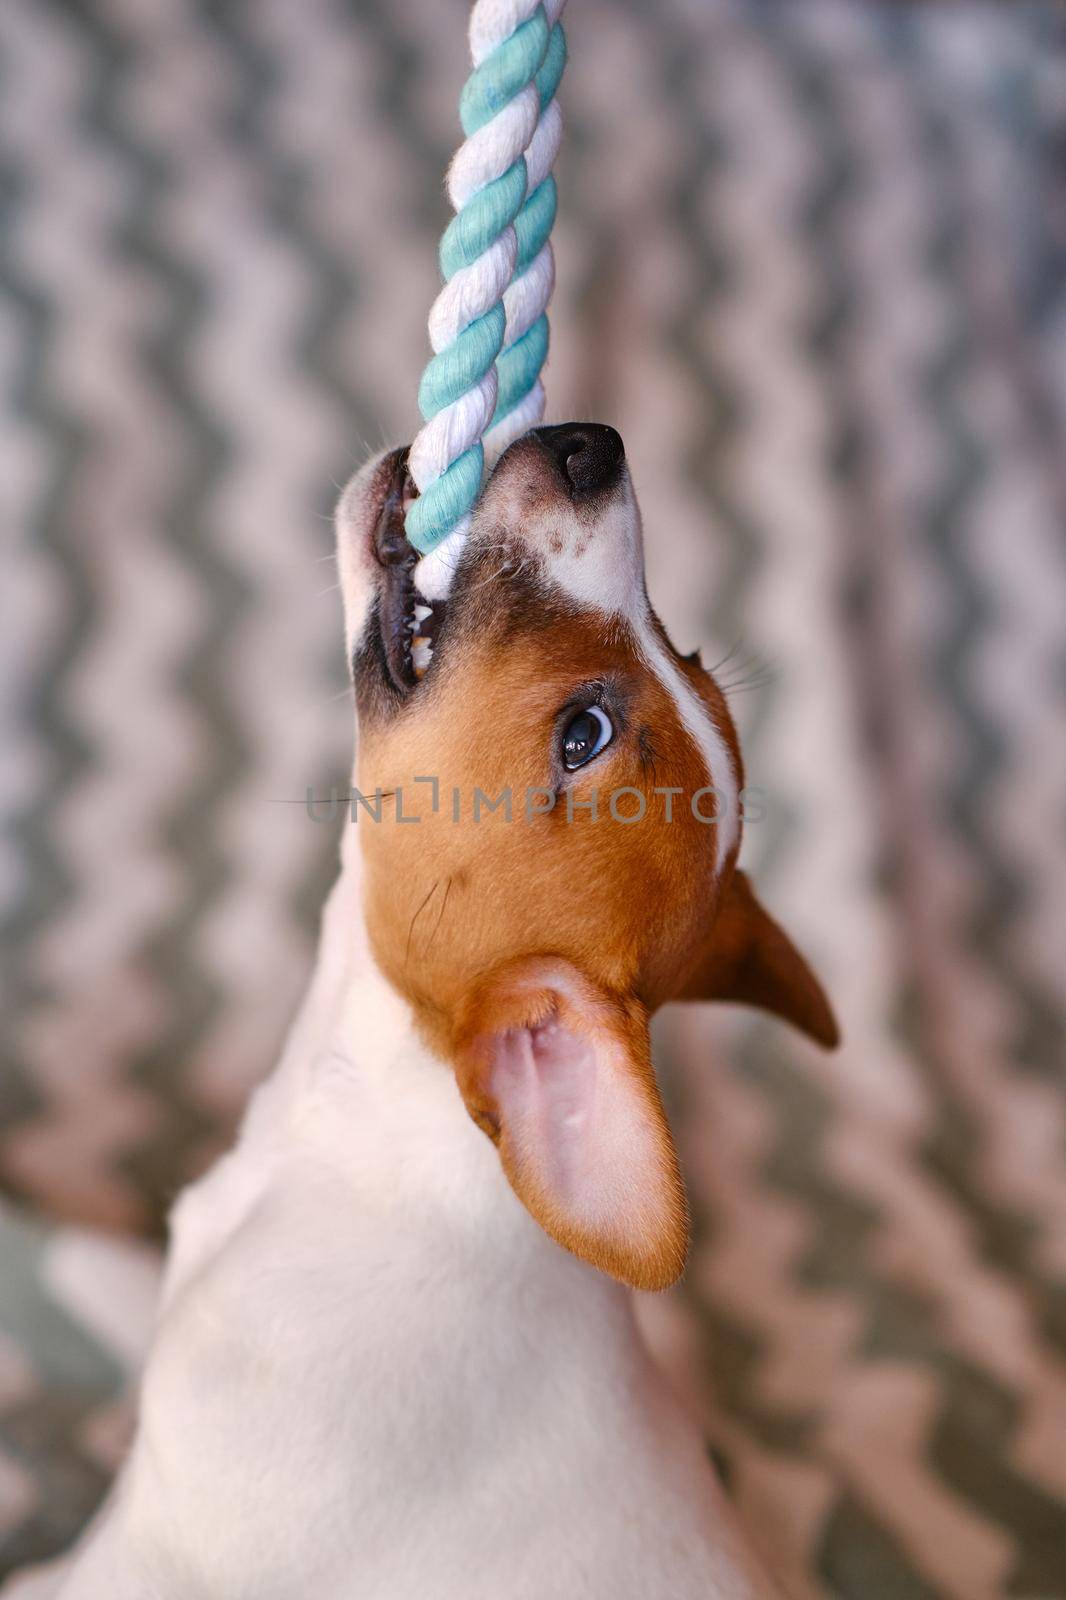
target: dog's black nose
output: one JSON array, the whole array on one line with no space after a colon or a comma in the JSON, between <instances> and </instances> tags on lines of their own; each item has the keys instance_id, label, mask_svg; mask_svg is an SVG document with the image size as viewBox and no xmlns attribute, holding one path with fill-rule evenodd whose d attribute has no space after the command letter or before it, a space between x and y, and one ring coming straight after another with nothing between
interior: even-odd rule
<instances>
[{"instance_id":1,"label":"dog's black nose","mask_svg":"<svg viewBox=\"0 0 1066 1600\"><path fill-rule=\"evenodd\" d=\"M579 423L539 427L534 434L556 460L565 477L575 491L585 493L606 487L616 476L624 457L623 441L616 430L606 425Z\"/></svg>"}]
</instances>

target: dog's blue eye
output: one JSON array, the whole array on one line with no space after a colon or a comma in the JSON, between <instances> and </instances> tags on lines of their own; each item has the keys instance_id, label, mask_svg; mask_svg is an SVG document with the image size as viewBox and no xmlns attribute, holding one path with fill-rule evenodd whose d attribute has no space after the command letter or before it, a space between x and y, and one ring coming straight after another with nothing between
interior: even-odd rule
<instances>
[{"instance_id":1,"label":"dog's blue eye","mask_svg":"<svg viewBox=\"0 0 1066 1600\"><path fill-rule=\"evenodd\" d=\"M567 769L573 770L585 764L604 749L613 735L613 727L605 712L599 706L589 706L573 717L564 730L562 738L563 761Z\"/></svg>"}]
</instances>

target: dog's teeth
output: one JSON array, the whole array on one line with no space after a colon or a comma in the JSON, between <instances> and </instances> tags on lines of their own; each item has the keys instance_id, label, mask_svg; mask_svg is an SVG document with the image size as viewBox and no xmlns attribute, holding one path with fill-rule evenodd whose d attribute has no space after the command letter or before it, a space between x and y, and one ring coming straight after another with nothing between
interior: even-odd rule
<instances>
[{"instance_id":1,"label":"dog's teeth","mask_svg":"<svg viewBox=\"0 0 1066 1600\"><path fill-rule=\"evenodd\" d=\"M413 641L412 660L415 671L421 676L427 669L432 658L432 648L429 640L418 635Z\"/></svg>"},{"instance_id":2,"label":"dog's teeth","mask_svg":"<svg viewBox=\"0 0 1066 1600\"><path fill-rule=\"evenodd\" d=\"M414 616L417 622L421 623L432 616L432 607L417 602L414 606Z\"/></svg>"}]
</instances>

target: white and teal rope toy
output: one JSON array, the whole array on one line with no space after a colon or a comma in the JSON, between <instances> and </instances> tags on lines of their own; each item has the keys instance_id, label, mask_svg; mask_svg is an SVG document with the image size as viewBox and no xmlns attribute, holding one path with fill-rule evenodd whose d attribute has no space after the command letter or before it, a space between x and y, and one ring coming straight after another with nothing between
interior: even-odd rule
<instances>
[{"instance_id":1,"label":"white and teal rope toy","mask_svg":"<svg viewBox=\"0 0 1066 1600\"><path fill-rule=\"evenodd\" d=\"M485 472L512 441L543 419L545 400L540 374L548 349L547 307L555 281L550 234L558 203L552 170L562 134L556 91L566 63L566 44L559 16L566 0L477 0L470 18L469 39L474 68L460 96L460 118L465 137L450 166L446 188L456 213L440 241L440 265L445 284L429 312L429 333L433 352L419 386L419 405L425 422L410 449L409 470L419 493L406 514L407 539L423 554L414 574L418 589L431 601L445 597Z\"/></svg>"}]
</instances>

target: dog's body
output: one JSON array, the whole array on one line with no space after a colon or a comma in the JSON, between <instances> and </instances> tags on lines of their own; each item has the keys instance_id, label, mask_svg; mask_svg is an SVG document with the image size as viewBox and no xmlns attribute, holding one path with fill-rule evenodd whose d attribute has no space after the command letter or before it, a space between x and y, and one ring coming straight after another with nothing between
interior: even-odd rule
<instances>
[{"instance_id":1,"label":"dog's body","mask_svg":"<svg viewBox=\"0 0 1066 1600\"><path fill-rule=\"evenodd\" d=\"M634 1326L630 1291L564 1253L537 1226L510 1190L492 1146L467 1115L453 1078L418 1040L407 1008L372 969L359 925L358 855L353 850L328 908L319 973L278 1074L255 1097L239 1147L178 1203L158 1336L145 1379L137 1444L111 1505L64 1588L65 1600L537 1600L721 1599L752 1595L696 1427L679 1413Z\"/></svg>"},{"instance_id":2,"label":"dog's body","mask_svg":"<svg viewBox=\"0 0 1066 1600\"><path fill-rule=\"evenodd\" d=\"M537 923L538 878L578 837L536 826L511 838L500 815L461 861L435 807L425 835L448 883L439 913L411 851L419 829L367 822L345 830L341 876L326 910L317 971L277 1072L253 1098L237 1148L178 1201L156 1338L144 1379L137 1441L109 1503L69 1564L31 1592L70 1600L629 1600L761 1600L771 1592L741 1545L714 1480L699 1429L672 1397L639 1338L628 1283L660 1287L679 1271L685 1248L684 1199L646 1053L646 1013L670 993L735 993L784 1011L822 1037L832 1032L824 1000L739 878L729 891L737 841L706 830L658 839L654 881L667 883L675 851L708 851L719 941L713 981L702 972L704 911L673 930L666 905L644 955L633 949L633 875L646 858L631 857L625 895L592 906L605 923L586 950L587 918L568 931L565 884L543 886L552 928ZM370 777L396 782L395 717L405 718L413 775L470 747L446 706L447 750L415 707L436 704L444 691L389 681L383 593L368 592L367 521L381 520L398 468L383 464L361 479L342 516L341 568ZM695 697L671 725L663 685L683 704L676 665L639 677L661 644L620 659L614 642L598 689L621 763L631 736L643 762L652 743L642 694L661 717L654 739L666 780L671 741L703 778ZM471 876L499 850L525 851L522 908L495 902ZM497 470L496 483L537 482L541 502L558 492L539 443ZM621 517L631 546L634 511L614 476L611 500L582 501L585 530ZM447 624L454 667L481 648L461 612ZM563 661L546 705L588 672ZM485 938L501 953L489 974L474 949ZM613 903L625 937L607 961ZM582 872L589 868L598 836L584 832ZM714 717L699 734L717 760ZM499 519L483 549L499 551ZM553 781L571 782L569 757Z\"/></svg>"}]
</instances>

